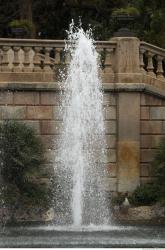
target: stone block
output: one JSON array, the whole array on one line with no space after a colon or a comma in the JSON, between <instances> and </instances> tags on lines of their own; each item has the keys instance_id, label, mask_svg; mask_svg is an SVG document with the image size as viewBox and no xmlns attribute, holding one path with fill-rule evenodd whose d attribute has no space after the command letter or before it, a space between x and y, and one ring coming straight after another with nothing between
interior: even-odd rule
<instances>
[{"instance_id":1,"label":"stone block","mask_svg":"<svg viewBox=\"0 0 165 250\"><path fill-rule=\"evenodd\" d=\"M106 166L107 172L109 177L116 177L117 171L117 167L116 163L108 163L110 164L106 164Z\"/></svg>"},{"instance_id":2,"label":"stone block","mask_svg":"<svg viewBox=\"0 0 165 250\"><path fill-rule=\"evenodd\" d=\"M163 131L163 122L161 121L141 121L141 133L144 134L161 134Z\"/></svg>"},{"instance_id":3,"label":"stone block","mask_svg":"<svg viewBox=\"0 0 165 250\"><path fill-rule=\"evenodd\" d=\"M108 192L109 191L113 191L113 192L117 191L117 179L115 178L109 178L111 177L107 178L109 177L103 179L103 189Z\"/></svg>"},{"instance_id":4,"label":"stone block","mask_svg":"<svg viewBox=\"0 0 165 250\"><path fill-rule=\"evenodd\" d=\"M116 105L116 98L117 94L108 93L104 93L103 96L103 104L106 105Z\"/></svg>"},{"instance_id":5,"label":"stone block","mask_svg":"<svg viewBox=\"0 0 165 250\"><path fill-rule=\"evenodd\" d=\"M26 107L24 106L0 106L0 120L9 119L26 119Z\"/></svg>"},{"instance_id":6,"label":"stone block","mask_svg":"<svg viewBox=\"0 0 165 250\"><path fill-rule=\"evenodd\" d=\"M155 178L153 177L141 177L140 180L140 185L143 185L148 183L152 183Z\"/></svg>"},{"instance_id":7,"label":"stone block","mask_svg":"<svg viewBox=\"0 0 165 250\"><path fill-rule=\"evenodd\" d=\"M61 129L62 129L62 123L59 121L41 121L41 134L47 134L45 135L49 134L47 135L51 134L49 135L54 134L59 134Z\"/></svg>"},{"instance_id":8,"label":"stone block","mask_svg":"<svg viewBox=\"0 0 165 250\"><path fill-rule=\"evenodd\" d=\"M162 99L158 97L156 97L152 95L145 94L141 94L141 105L157 106L163 105L162 104Z\"/></svg>"},{"instance_id":9,"label":"stone block","mask_svg":"<svg viewBox=\"0 0 165 250\"><path fill-rule=\"evenodd\" d=\"M161 107L151 107L150 110L150 118L156 120L165 120L165 106Z\"/></svg>"},{"instance_id":10,"label":"stone block","mask_svg":"<svg viewBox=\"0 0 165 250\"><path fill-rule=\"evenodd\" d=\"M35 92L29 91L26 92L20 91L16 92L14 92L14 104L27 105L38 105L39 103L39 92Z\"/></svg>"},{"instance_id":11,"label":"stone block","mask_svg":"<svg viewBox=\"0 0 165 250\"><path fill-rule=\"evenodd\" d=\"M57 149L60 144L60 136L58 135L45 135L45 134L41 136L41 139L43 143L47 149Z\"/></svg>"},{"instance_id":12,"label":"stone block","mask_svg":"<svg viewBox=\"0 0 165 250\"><path fill-rule=\"evenodd\" d=\"M61 95L59 93L55 92L41 92L41 104L44 105L59 105L61 102Z\"/></svg>"},{"instance_id":13,"label":"stone block","mask_svg":"<svg viewBox=\"0 0 165 250\"><path fill-rule=\"evenodd\" d=\"M110 106L112 107L105 107L104 110L104 116L105 120L111 120L116 119L116 107L114 106Z\"/></svg>"},{"instance_id":14,"label":"stone block","mask_svg":"<svg viewBox=\"0 0 165 250\"><path fill-rule=\"evenodd\" d=\"M118 146L118 191L121 192L125 192L129 191L130 192L134 190L139 184L140 178L140 168L139 164L140 160L139 146L139 142L133 141L128 141L119 141Z\"/></svg>"},{"instance_id":15,"label":"stone block","mask_svg":"<svg viewBox=\"0 0 165 250\"><path fill-rule=\"evenodd\" d=\"M56 151L55 150L47 149L49 150L45 150L44 156L46 163L51 164L51 163L54 164L56 155Z\"/></svg>"},{"instance_id":16,"label":"stone block","mask_svg":"<svg viewBox=\"0 0 165 250\"><path fill-rule=\"evenodd\" d=\"M0 104L13 104L13 92L9 91L0 91Z\"/></svg>"},{"instance_id":17,"label":"stone block","mask_svg":"<svg viewBox=\"0 0 165 250\"><path fill-rule=\"evenodd\" d=\"M143 177L149 177L151 174L151 165L149 164L141 163L140 166L140 176Z\"/></svg>"},{"instance_id":18,"label":"stone block","mask_svg":"<svg viewBox=\"0 0 165 250\"><path fill-rule=\"evenodd\" d=\"M106 121L104 122L105 126L105 134L115 134L116 132L116 121L111 121L113 120L109 121Z\"/></svg>"},{"instance_id":19,"label":"stone block","mask_svg":"<svg viewBox=\"0 0 165 250\"><path fill-rule=\"evenodd\" d=\"M54 106L53 109L53 114L54 120L62 120L63 118L63 114L62 107L56 106Z\"/></svg>"},{"instance_id":20,"label":"stone block","mask_svg":"<svg viewBox=\"0 0 165 250\"><path fill-rule=\"evenodd\" d=\"M112 149L107 149L105 152L105 154L103 158L104 159L101 159L103 163L115 163L116 161L116 150Z\"/></svg>"},{"instance_id":21,"label":"stone block","mask_svg":"<svg viewBox=\"0 0 165 250\"><path fill-rule=\"evenodd\" d=\"M27 119L32 119L36 120L45 119L52 119L53 117L53 107L51 106L28 106L27 109Z\"/></svg>"},{"instance_id":22,"label":"stone block","mask_svg":"<svg viewBox=\"0 0 165 250\"><path fill-rule=\"evenodd\" d=\"M36 134L40 134L40 122L38 121L29 120L25 120L23 121L19 121L17 122L22 123L30 127L34 130Z\"/></svg>"},{"instance_id":23,"label":"stone block","mask_svg":"<svg viewBox=\"0 0 165 250\"><path fill-rule=\"evenodd\" d=\"M141 162L147 163L148 162L152 162L155 156L156 152L156 150L152 149L141 149Z\"/></svg>"},{"instance_id":24,"label":"stone block","mask_svg":"<svg viewBox=\"0 0 165 250\"><path fill-rule=\"evenodd\" d=\"M161 139L165 138L165 135L141 135L141 148L157 148L161 140Z\"/></svg>"},{"instance_id":25,"label":"stone block","mask_svg":"<svg viewBox=\"0 0 165 250\"><path fill-rule=\"evenodd\" d=\"M116 135L106 135L106 145L107 143L106 147L109 148L116 148Z\"/></svg>"},{"instance_id":26,"label":"stone block","mask_svg":"<svg viewBox=\"0 0 165 250\"><path fill-rule=\"evenodd\" d=\"M150 116L149 111L149 107L143 107L142 105L141 110L141 119L144 120L149 120Z\"/></svg>"},{"instance_id":27,"label":"stone block","mask_svg":"<svg viewBox=\"0 0 165 250\"><path fill-rule=\"evenodd\" d=\"M120 93L119 96L119 101L118 120L118 131L119 140L128 140L128 137L130 141L139 141L140 121L140 94L138 93Z\"/></svg>"}]
</instances>

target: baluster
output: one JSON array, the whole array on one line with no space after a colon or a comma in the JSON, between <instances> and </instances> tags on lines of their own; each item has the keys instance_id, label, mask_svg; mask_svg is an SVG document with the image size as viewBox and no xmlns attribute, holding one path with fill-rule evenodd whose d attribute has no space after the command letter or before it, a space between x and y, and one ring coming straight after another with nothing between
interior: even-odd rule
<instances>
[{"instance_id":1,"label":"baluster","mask_svg":"<svg viewBox=\"0 0 165 250\"><path fill-rule=\"evenodd\" d=\"M68 52L65 52L65 63L66 67L68 67L70 63L71 59L71 55L70 52L66 51Z\"/></svg>"},{"instance_id":2,"label":"baluster","mask_svg":"<svg viewBox=\"0 0 165 250\"><path fill-rule=\"evenodd\" d=\"M154 70L153 63L153 59L152 61L153 55L153 53L149 51L147 53L148 60L147 69L147 74L153 77L155 77L155 75L153 71Z\"/></svg>"},{"instance_id":3,"label":"baluster","mask_svg":"<svg viewBox=\"0 0 165 250\"><path fill-rule=\"evenodd\" d=\"M111 57L112 57L113 48L109 48L111 49L105 49L105 60L104 67L105 65L104 72L107 73L114 73L112 67Z\"/></svg>"},{"instance_id":4,"label":"baluster","mask_svg":"<svg viewBox=\"0 0 165 250\"><path fill-rule=\"evenodd\" d=\"M61 50L63 49L59 48L55 48L55 64L57 65L61 64Z\"/></svg>"},{"instance_id":5,"label":"baluster","mask_svg":"<svg viewBox=\"0 0 165 250\"><path fill-rule=\"evenodd\" d=\"M49 47L46 47L45 50L45 54L44 67L44 71L47 72L52 72L51 64L52 65L50 58L50 51L53 49Z\"/></svg>"},{"instance_id":6,"label":"baluster","mask_svg":"<svg viewBox=\"0 0 165 250\"><path fill-rule=\"evenodd\" d=\"M21 72L20 64L19 55L20 47L14 46L13 49L14 53L13 68L13 72Z\"/></svg>"},{"instance_id":7,"label":"baluster","mask_svg":"<svg viewBox=\"0 0 165 250\"><path fill-rule=\"evenodd\" d=\"M99 67L99 74L103 73L102 72L102 58L101 53L103 52L103 48L96 48L98 54L97 59L97 63Z\"/></svg>"},{"instance_id":8,"label":"baluster","mask_svg":"<svg viewBox=\"0 0 165 250\"><path fill-rule=\"evenodd\" d=\"M163 67L162 62L163 64L162 60L163 62L163 57L159 55L157 57L157 68L156 75L157 73L157 78L162 79L160 78L164 78L163 73Z\"/></svg>"},{"instance_id":9,"label":"baluster","mask_svg":"<svg viewBox=\"0 0 165 250\"><path fill-rule=\"evenodd\" d=\"M25 47L23 48L24 52L24 56L23 69L24 72L31 72L32 70L32 68L30 66L30 53L29 55L31 48L29 47Z\"/></svg>"},{"instance_id":10,"label":"baluster","mask_svg":"<svg viewBox=\"0 0 165 250\"><path fill-rule=\"evenodd\" d=\"M144 70L145 63L144 65L144 60L143 56L145 52L145 50L144 49L140 49L140 70L142 73L146 73L145 68Z\"/></svg>"},{"instance_id":11,"label":"baluster","mask_svg":"<svg viewBox=\"0 0 165 250\"><path fill-rule=\"evenodd\" d=\"M6 72L10 72L11 70L9 67L9 61L8 52L10 48L9 46L3 46L2 49L2 65L1 63L2 67L1 65L1 71Z\"/></svg>"},{"instance_id":12,"label":"baluster","mask_svg":"<svg viewBox=\"0 0 165 250\"><path fill-rule=\"evenodd\" d=\"M34 66L34 67L33 71L36 72L41 72L42 71L41 64L41 59L40 55L41 47L34 47L34 54L35 52L33 60Z\"/></svg>"}]
</instances>

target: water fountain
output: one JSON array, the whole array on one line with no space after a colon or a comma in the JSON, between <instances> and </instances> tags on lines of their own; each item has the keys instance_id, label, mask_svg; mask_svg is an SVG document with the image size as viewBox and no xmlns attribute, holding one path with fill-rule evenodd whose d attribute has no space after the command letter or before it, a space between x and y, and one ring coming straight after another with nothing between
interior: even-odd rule
<instances>
[{"instance_id":1,"label":"water fountain","mask_svg":"<svg viewBox=\"0 0 165 250\"><path fill-rule=\"evenodd\" d=\"M67 54L72 58L66 74L61 73L62 102L60 116L63 115L63 121L61 129L61 136L56 156L54 168L55 177L55 206L57 211L59 221L50 225L41 225L35 224L29 225L15 225L6 227L4 231L0 233L0 247L82 247L164 247L165 243L165 232L162 226L132 225L112 225L108 202L103 187L103 181L106 176L106 171L103 164L106 158L104 150L105 146L103 114L102 109L103 94L101 90L101 82L99 76L98 54L97 54L90 31L84 32L82 28L75 28L72 22L69 31L65 49Z\"/></svg>"},{"instance_id":2,"label":"water fountain","mask_svg":"<svg viewBox=\"0 0 165 250\"><path fill-rule=\"evenodd\" d=\"M73 23L71 23L65 48L66 53L70 56L71 61L67 70L67 74L62 74L62 81L61 86L64 90L64 95L62 95L61 115L63 116L63 120L62 133L57 156L57 163L55 166L55 174L63 185L59 187L63 192L63 200L57 200L56 204L65 207L65 203L71 196L67 209L68 219L73 226L79 228L83 226L107 224L110 218L108 206L103 188L103 179L106 175L106 171L103 163L106 156L104 151L105 147L105 137L102 105L103 99L103 94L101 90L101 82L99 75L98 54L93 42L91 30L85 31L81 28L75 28Z\"/></svg>"}]
</instances>

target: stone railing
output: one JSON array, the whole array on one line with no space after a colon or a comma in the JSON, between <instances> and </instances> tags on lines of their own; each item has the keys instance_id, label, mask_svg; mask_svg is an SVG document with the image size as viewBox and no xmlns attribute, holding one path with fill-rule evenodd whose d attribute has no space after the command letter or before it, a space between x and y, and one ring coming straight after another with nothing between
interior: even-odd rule
<instances>
[{"instance_id":1,"label":"stone railing","mask_svg":"<svg viewBox=\"0 0 165 250\"><path fill-rule=\"evenodd\" d=\"M165 81L165 49L160 48L151 44L145 42L141 42L140 45L140 64L141 72L144 73L145 73L149 76Z\"/></svg>"},{"instance_id":2,"label":"stone railing","mask_svg":"<svg viewBox=\"0 0 165 250\"><path fill-rule=\"evenodd\" d=\"M10 81L19 82L23 81L28 82L33 82L42 81L51 82L57 80L57 70L61 67L66 68L70 61L70 55L64 51L64 45L65 45L63 40L54 40L18 39L5 39L1 38L0 41L0 82ZM113 74L112 63L113 54L116 46L116 43L112 41L97 42L96 44L97 50L100 55L100 63L102 66L102 73L107 77Z\"/></svg>"}]
</instances>

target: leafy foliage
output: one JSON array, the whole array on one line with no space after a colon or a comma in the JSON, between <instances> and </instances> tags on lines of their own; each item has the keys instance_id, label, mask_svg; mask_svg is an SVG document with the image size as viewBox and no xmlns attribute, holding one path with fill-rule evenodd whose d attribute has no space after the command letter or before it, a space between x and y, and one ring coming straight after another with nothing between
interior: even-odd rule
<instances>
[{"instance_id":1,"label":"leafy foliage","mask_svg":"<svg viewBox=\"0 0 165 250\"><path fill-rule=\"evenodd\" d=\"M34 205L47 206L48 204L50 190L46 183L41 183L42 171L41 165L44 161L43 154L43 147L39 138L34 133L33 129L24 124L18 123L14 121L7 121L0 125L0 148L1 176L3 183L2 190L3 188L3 198L8 205L11 205L19 203L23 204L27 203L30 205Z\"/></svg>"},{"instance_id":2,"label":"leafy foliage","mask_svg":"<svg viewBox=\"0 0 165 250\"><path fill-rule=\"evenodd\" d=\"M157 153L153 162L153 173L156 177L155 181L152 181L154 182L150 184L146 184L139 187L135 190L130 198L130 202L131 200L132 204L139 205L147 205L152 204L157 201L165 205L165 139L163 139L160 144L158 148Z\"/></svg>"}]
</instances>

